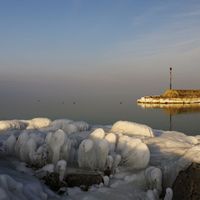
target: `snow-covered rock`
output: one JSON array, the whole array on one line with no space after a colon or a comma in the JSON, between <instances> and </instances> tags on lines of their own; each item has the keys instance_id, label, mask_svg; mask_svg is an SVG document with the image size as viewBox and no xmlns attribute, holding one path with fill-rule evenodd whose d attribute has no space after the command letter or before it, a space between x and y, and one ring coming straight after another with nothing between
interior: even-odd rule
<instances>
[{"instance_id":1,"label":"snow-covered rock","mask_svg":"<svg viewBox=\"0 0 200 200\"><path fill-rule=\"evenodd\" d=\"M71 120L67 119L57 119L59 120L54 120L50 125L50 129L55 130L61 129L62 130L66 133L69 134L75 133L77 132L88 131L90 127L89 124L83 121L75 121L75 122Z\"/></svg>"},{"instance_id":2,"label":"snow-covered rock","mask_svg":"<svg viewBox=\"0 0 200 200\"><path fill-rule=\"evenodd\" d=\"M61 130L59 128L59 130L52 134L53 133L50 133L47 140L47 144L49 148L49 150L52 156L52 161L55 165L58 160L59 160L60 156L60 152L61 148L65 141L65 133Z\"/></svg>"},{"instance_id":3,"label":"snow-covered rock","mask_svg":"<svg viewBox=\"0 0 200 200\"><path fill-rule=\"evenodd\" d=\"M119 121L115 123L112 127L111 132L118 133L120 133L133 136L133 135L142 136L150 137L154 137L153 130L149 127L145 125L132 122L124 121Z\"/></svg>"},{"instance_id":4,"label":"snow-covered rock","mask_svg":"<svg viewBox=\"0 0 200 200\"><path fill-rule=\"evenodd\" d=\"M150 153L148 148L146 144L141 141L140 139L128 138L126 137L128 136L123 136L119 138L118 147L119 152L121 153L122 159L122 164L130 169L142 169L147 167L150 159Z\"/></svg>"},{"instance_id":5,"label":"snow-covered rock","mask_svg":"<svg viewBox=\"0 0 200 200\"><path fill-rule=\"evenodd\" d=\"M0 131L16 130L22 130L26 128L28 124L25 122L23 122L19 120L7 120L3 121L0 121Z\"/></svg>"},{"instance_id":6,"label":"snow-covered rock","mask_svg":"<svg viewBox=\"0 0 200 200\"><path fill-rule=\"evenodd\" d=\"M94 140L101 140L105 137L105 133L103 129L101 128L99 128L95 130L90 134L90 138Z\"/></svg>"},{"instance_id":7,"label":"snow-covered rock","mask_svg":"<svg viewBox=\"0 0 200 200\"><path fill-rule=\"evenodd\" d=\"M47 118L36 118L29 120L25 121L24 119L24 121L28 123L28 125L27 129L38 129L47 127L51 124L51 120Z\"/></svg>"},{"instance_id":8,"label":"snow-covered rock","mask_svg":"<svg viewBox=\"0 0 200 200\"><path fill-rule=\"evenodd\" d=\"M59 175L59 180L62 181L63 181L65 175L67 164L68 163L64 160L60 160L56 163L55 172L57 172Z\"/></svg>"}]
</instances>

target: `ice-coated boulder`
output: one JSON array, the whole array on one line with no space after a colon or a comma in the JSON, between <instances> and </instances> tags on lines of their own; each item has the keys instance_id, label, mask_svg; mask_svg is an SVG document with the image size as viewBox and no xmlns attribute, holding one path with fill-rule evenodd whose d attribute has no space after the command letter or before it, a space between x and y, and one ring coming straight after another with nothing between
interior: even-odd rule
<instances>
[{"instance_id":1,"label":"ice-coated boulder","mask_svg":"<svg viewBox=\"0 0 200 200\"><path fill-rule=\"evenodd\" d=\"M166 192L165 195L164 200L172 200L173 198L173 190L170 188L166 188Z\"/></svg>"},{"instance_id":2,"label":"ice-coated boulder","mask_svg":"<svg viewBox=\"0 0 200 200\"><path fill-rule=\"evenodd\" d=\"M35 153L37 146L35 140L33 138L29 138L26 143L25 142L22 148L21 146L20 155L20 159L23 161L29 162L28 163L33 161L33 157L31 156Z\"/></svg>"},{"instance_id":3,"label":"ice-coated boulder","mask_svg":"<svg viewBox=\"0 0 200 200\"><path fill-rule=\"evenodd\" d=\"M106 169L112 169L114 161L113 157L110 155L108 155L106 161Z\"/></svg>"},{"instance_id":4,"label":"ice-coated boulder","mask_svg":"<svg viewBox=\"0 0 200 200\"><path fill-rule=\"evenodd\" d=\"M157 192L157 190L148 190L146 193L145 200L159 200L159 196Z\"/></svg>"},{"instance_id":5,"label":"ice-coated boulder","mask_svg":"<svg viewBox=\"0 0 200 200\"><path fill-rule=\"evenodd\" d=\"M82 141L79 147L78 152L78 161L79 167L84 168L88 168L93 169L95 166L95 160L96 162L95 154L94 143L93 141L89 139L86 139Z\"/></svg>"},{"instance_id":6,"label":"ice-coated boulder","mask_svg":"<svg viewBox=\"0 0 200 200\"><path fill-rule=\"evenodd\" d=\"M50 126L54 128L56 129L54 130L62 129L64 125L65 127L65 125L70 123L74 121L67 119L57 119L53 121L52 122Z\"/></svg>"},{"instance_id":7,"label":"ice-coated boulder","mask_svg":"<svg viewBox=\"0 0 200 200\"><path fill-rule=\"evenodd\" d=\"M23 122L19 120L3 120L5 121L0 121L0 131L15 130L22 130L26 128L27 127L27 123Z\"/></svg>"},{"instance_id":8,"label":"ice-coated boulder","mask_svg":"<svg viewBox=\"0 0 200 200\"><path fill-rule=\"evenodd\" d=\"M132 122L124 121L119 121L115 123L112 127L111 132L118 133L120 133L130 135L144 136L149 137L154 137L153 130L149 127L146 125L136 123Z\"/></svg>"},{"instance_id":9,"label":"ice-coated boulder","mask_svg":"<svg viewBox=\"0 0 200 200\"><path fill-rule=\"evenodd\" d=\"M95 130L90 134L90 138L94 140L100 140L104 138L105 137L105 133L103 129L101 128L99 128Z\"/></svg>"},{"instance_id":10,"label":"ice-coated boulder","mask_svg":"<svg viewBox=\"0 0 200 200\"><path fill-rule=\"evenodd\" d=\"M148 167L145 171L145 177L147 184L148 188L154 190L152 189L156 189L159 195L160 193L161 195L162 189L162 173L160 169L152 166L150 167Z\"/></svg>"},{"instance_id":11,"label":"ice-coated boulder","mask_svg":"<svg viewBox=\"0 0 200 200\"><path fill-rule=\"evenodd\" d=\"M84 121L75 121L74 124L77 128L79 132L84 131L88 131L90 127L88 123Z\"/></svg>"},{"instance_id":12,"label":"ice-coated boulder","mask_svg":"<svg viewBox=\"0 0 200 200\"><path fill-rule=\"evenodd\" d=\"M60 154L61 148L65 141L65 133L61 130L60 129L54 133L49 133L49 135L47 135L46 141L48 142L47 144L49 148L50 153L52 156L52 161L55 165L59 159L60 158Z\"/></svg>"},{"instance_id":13,"label":"ice-coated boulder","mask_svg":"<svg viewBox=\"0 0 200 200\"><path fill-rule=\"evenodd\" d=\"M59 180L62 181L63 181L65 175L67 164L68 163L64 160L59 160L56 164L55 170L59 175Z\"/></svg>"},{"instance_id":14,"label":"ice-coated boulder","mask_svg":"<svg viewBox=\"0 0 200 200\"><path fill-rule=\"evenodd\" d=\"M30 120L25 121L29 124L28 125L27 129L38 129L47 127L51 124L51 120L47 118L34 118Z\"/></svg>"},{"instance_id":15,"label":"ice-coated boulder","mask_svg":"<svg viewBox=\"0 0 200 200\"><path fill-rule=\"evenodd\" d=\"M73 146L73 141L66 136L65 139L65 141L61 148L61 152L60 152L61 154L60 155L61 159L63 159L70 162L70 156L71 150Z\"/></svg>"},{"instance_id":16,"label":"ice-coated boulder","mask_svg":"<svg viewBox=\"0 0 200 200\"><path fill-rule=\"evenodd\" d=\"M23 157L22 153L20 152L23 151L23 148L27 141L28 141L29 137L28 133L25 131L23 131L19 136L16 142L15 147L15 153L20 159L21 155Z\"/></svg>"},{"instance_id":17,"label":"ice-coated boulder","mask_svg":"<svg viewBox=\"0 0 200 200\"><path fill-rule=\"evenodd\" d=\"M95 148L96 146L96 156L97 164L96 168L99 169L103 170L105 169L106 161L109 151L109 146L107 141L103 139L104 140L101 140L97 142L96 143Z\"/></svg>"},{"instance_id":18,"label":"ice-coated boulder","mask_svg":"<svg viewBox=\"0 0 200 200\"><path fill-rule=\"evenodd\" d=\"M35 176L41 179L45 177L49 174L54 172L54 168L55 168L54 164L48 164L39 169L35 171Z\"/></svg>"},{"instance_id":19,"label":"ice-coated boulder","mask_svg":"<svg viewBox=\"0 0 200 200\"><path fill-rule=\"evenodd\" d=\"M9 154L14 154L15 147L16 141L17 140L14 134L12 134L12 136L11 134L5 142L4 141L4 145L5 151Z\"/></svg>"},{"instance_id":20,"label":"ice-coated boulder","mask_svg":"<svg viewBox=\"0 0 200 200\"><path fill-rule=\"evenodd\" d=\"M108 176L104 176L103 179L104 184L105 186L109 186L109 181L110 181Z\"/></svg>"},{"instance_id":21,"label":"ice-coated boulder","mask_svg":"<svg viewBox=\"0 0 200 200\"><path fill-rule=\"evenodd\" d=\"M109 150L110 154L113 154L115 150L117 140L117 136L113 133L109 133L105 136L105 140L107 140L109 144Z\"/></svg>"},{"instance_id":22,"label":"ice-coated boulder","mask_svg":"<svg viewBox=\"0 0 200 200\"><path fill-rule=\"evenodd\" d=\"M108 155L109 149L108 142L105 140L94 141L90 139L86 139L81 142L81 143L78 150L78 161L79 167L92 169L93 170L97 169L102 170L104 170L106 166L106 162Z\"/></svg>"},{"instance_id":23,"label":"ice-coated boulder","mask_svg":"<svg viewBox=\"0 0 200 200\"><path fill-rule=\"evenodd\" d=\"M62 129L64 132L69 134L78 132L85 131L89 130L89 124L83 121L75 121L75 122L71 120L65 119L60 119L53 121L51 124L52 129L55 130Z\"/></svg>"},{"instance_id":24,"label":"ice-coated boulder","mask_svg":"<svg viewBox=\"0 0 200 200\"><path fill-rule=\"evenodd\" d=\"M148 148L146 144L145 144L139 139L135 139L130 137L129 140L124 143L123 146L120 143L120 138L118 144L121 145L120 150L121 150L122 162L121 160L122 165L126 166L131 169L142 169L147 167L150 159L150 153Z\"/></svg>"}]
</instances>

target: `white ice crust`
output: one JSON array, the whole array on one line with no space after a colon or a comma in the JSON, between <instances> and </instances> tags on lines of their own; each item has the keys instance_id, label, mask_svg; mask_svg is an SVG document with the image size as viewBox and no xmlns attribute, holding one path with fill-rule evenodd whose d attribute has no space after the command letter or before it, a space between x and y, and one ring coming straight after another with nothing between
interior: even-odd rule
<instances>
[{"instance_id":1,"label":"white ice crust","mask_svg":"<svg viewBox=\"0 0 200 200\"><path fill-rule=\"evenodd\" d=\"M180 171L186 168L193 162L200 163L200 136L188 136L182 133L166 131L155 131L148 126L130 122L121 121L117 122L110 128L96 125L93 127L83 121L76 122L67 119L63 119L52 121L46 118L36 118L31 120L18 120L0 121L0 200L27 199L36 199L40 200L47 199L97 199L95 200L106 199L114 200L123 199L133 199L158 200L161 193L166 192L164 200L171 200L173 196L173 192L171 188L175 179ZM40 179L50 173L55 172L59 174L59 180L63 181L65 177L72 169L85 171L103 174L105 170L110 170L111 175L102 176L105 184L93 185L88 192L84 192L77 188L68 188L65 197L57 195L45 186ZM27 165L34 168L27 168Z\"/></svg>"}]
</instances>

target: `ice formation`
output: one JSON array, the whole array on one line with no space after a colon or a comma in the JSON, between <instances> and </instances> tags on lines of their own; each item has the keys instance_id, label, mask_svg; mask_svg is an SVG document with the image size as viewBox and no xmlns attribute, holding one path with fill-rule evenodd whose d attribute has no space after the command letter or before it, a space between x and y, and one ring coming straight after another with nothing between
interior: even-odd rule
<instances>
[{"instance_id":1,"label":"ice formation","mask_svg":"<svg viewBox=\"0 0 200 200\"><path fill-rule=\"evenodd\" d=\"M24 122L28 123L27 129L38 129L42 128L47 127L51 124L51 120L47 118L35 118L31 120L24 120Z\"/></svg>"},{"instance_id":2,"label":"ice formation","mask_svg":"<svg viewBox=\"0 0 200 200\"><path fill-rule=\"evenodd\" d=\"M0 121L0 182L0 199L36 199L40 200L47 199L62 199L62 196L57 195L42 184L39 180L51 173L58 173L60 182L65 181L66 176L72 171L82 173L97 173L102 174L104 184L92 186L86 193L76 188L68 189L68 195L64 199L95 199L97 200L109 198L110 200L127 199L158 200L161 193L166 193L163 200L171 200L173 196L172 185L179 172L187 167L193 162L200 163L200 136L188 136L182 133L166 131L156 131L147 126L131 122L118 121L112 126L90 126L85 122L82 121L76 122L66 119L52 121L46 118L36 118L32 120L18 120ZM5 158L13 158L9 160L4 163ZM14 165L13 156L17 160Z\"/></svg>"},{"instance_id":3,"label":"ice formation","mask_svg":"<svg viewBox=\"0 0 200 200\"><path fill-rule=\"evenodd\" d=\"M57 119L59 120L55 120L50 124L49 128L54 129L52 130L56 130L60 129L64 131L64 132L69 134L77 132L85 131L89 130L90 127L89 124L83 121L77 121L75 122L71 120L67 119Z\"/></svg>"},{"instance_id":4,"label":"ice formation","mask_svg":"<svg viewBox=\"0 0 200 200\"><path fill-rule=\"evenodd\" d=\"M95 137L95 140L87 139L83 140L79 147L78 152L78 161L79 167L92 169L93 170L97 169L99 170L103 170L105 169L106 161L108 154L109 149L108 144L109 143L105 140L95 141L96 139Z\"/></svg>"},{"instance_id":5,"label":"ice formation","mask_svg":"<svg viewBox=\"0 0 200 200\"><path fill-rule=\"evenodd\" d=\"M26 128L28 124L23 122L19 120L6 120L4 121L0 121L0 131L15 130L21 130Z\"/></svg>"},{"instance_id":6,"label":"ice formation","mask_svg":"<svg viewBox=\"0 0 200 200\"><path fill-rule=\"evenodd\" d=\"M147 167L148 164L150 159L150 153L148 148L146 144L141 141L140 139L134 138L130 138L127 136L121 136L119 139L117 149L118 147L118 151L121 153L122 159L122 161L123 165L124 165L131 169L141 169Z\"/></svg>"},{"instance_id":7,"label":"ice formation","mask_svg":"<svg viewBox=\"0 0 200 200\"><path fill-rule=\"evenodd\" d=\"M149 127L145 125L140 124L132 122L124 121L119 121L115 123L112 127L111 132L122 133L122 134L133 135L143 136L152 137L154 136L153 130Z\"/></svg>"},{"instance_id":8,"label":"ice formation","mask_svg":"<svg viewBox=\"0 0 200 200\"><path fill-rule=\"evenodd\" d=\"M56 163L56 167L55 170L59 175L59 180L62 181L63 181L63 180L65 176L66 168L67 166L67 162L64 160L60 160Z\"/></svg>"},{"instance_id":9,"label":"ice formation","mask_svg":"<svg viewBox=\"0 0 200 200\"><path fill-rule=\"evenodd\" d=\"M51 133L51 131L48 136L47 143L49 150L51 156L52 154L52 161L54 164L59 160L60 156L60 152L61 148L65 141L65 135L64 131L63 131L59 129L59 131L58 129L55 133Z\"/></svg>"}]
</instances>

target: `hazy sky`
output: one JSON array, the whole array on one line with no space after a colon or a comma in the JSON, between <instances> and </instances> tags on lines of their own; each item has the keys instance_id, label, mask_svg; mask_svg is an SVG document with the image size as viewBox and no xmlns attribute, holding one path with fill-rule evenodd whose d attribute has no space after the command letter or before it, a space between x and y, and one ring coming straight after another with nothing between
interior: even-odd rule
<instances>
[{"instance_id":1,"label":"hazy sky","mask_svg":"<svg viewBox=\"0 0 200 200\"><path fill-rule=\"evenodd\" d=\"M0 0L0 97L6 100L15 97L20 98L42 94L52 98L56 96L83 98L111 98L115 97L132 98L136 96L159 93L168 86L168 69L170 65L174 67L175 86L181 88L200 88L200 0L194 0L70 0Z\"/></svg>"}]
</instances>

